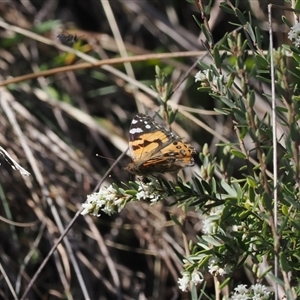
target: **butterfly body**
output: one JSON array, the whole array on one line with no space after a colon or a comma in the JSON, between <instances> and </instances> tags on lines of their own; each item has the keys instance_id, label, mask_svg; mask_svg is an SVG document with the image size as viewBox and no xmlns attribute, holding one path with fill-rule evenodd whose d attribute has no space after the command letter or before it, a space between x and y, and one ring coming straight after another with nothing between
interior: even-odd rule
<instances>
[{"instance_id":1,"label":"butterfly body","mask_svg":"<svg viewBox=\"0 0 300 300\"><path fill-rule=\"evenodd\" d=\"M63 34L61 33L57 35L57 38L63 43L68 44L72 44L78 41L78 36L69 34Z\"/></svg>"},{"instance_id":2,"label":"butterfly body","mask_svg":"<svg viewBox=\"0 0 300 300\"><path fill-rule=\"evenodd\" d=\"M156 123L150 116L143 114L138 114L133 119L129 130L130 136L129 148L132 160L132 161L125 169L130 172L139 175L148 175L157 173L174 172L188 166L194 166L194 161L193 156L196 152L192 145L191 145L181 138L165 128Z\"/></svg>"}]
</instances>

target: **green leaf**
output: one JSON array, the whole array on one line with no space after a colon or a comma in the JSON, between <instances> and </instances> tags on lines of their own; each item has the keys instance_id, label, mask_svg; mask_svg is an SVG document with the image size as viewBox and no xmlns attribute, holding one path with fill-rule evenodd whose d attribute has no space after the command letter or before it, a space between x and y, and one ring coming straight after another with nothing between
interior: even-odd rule
<instances>
[{"instance_id":1,"label":"green leaf","mask_svg":"<svg viewBox=\"0 0 300 300\"><path fill-rule=\"evenodd\" d=\"M271 80L264 77L258 75L257 78L258 79L269 84L271 83ZM269 71L268 72L269 74Z\"/></svg>"},{"instance_id":2,"label":"green leaf","mask_svg":"<svg viewBox=\"0 0 300 300\"><path fill-rule=\"evenodd\" d=\"M234 156L244 159L246 158L246 155L240 151L236 150L232 149L234 150L231 150L231 152Z\"/></svg>"},{"instance_id":3,"label":"green leaf","mask_svg":"<svg viewBox=\"0 0 300 300\"><path fill-rule=\"evenodd\" d=\"M232 100L228 99L227 97L221 96L218 98L225 104L229 107L234 107L234 102L233 104Z\"/></svg>"},{"instance_id":4,"label":"green leaf","mask_svg":"<svg viewBox=\"0 0 300 300\"><path fill-rule=\"evenodd\" d=\"M247 98L248 102L250 107L253 107L255 102L255 94L253 90L251 90Z\"/></svg>"},{"instance_id":5,"label":"green leaf","mask_svg":"<svg viewBox=\"0 0 300 300\"><path fill-rule=\"evenodd\" d=\"M300 231L300 227L298 223L293 221L291 223L295 228L296 230L297 228L298 232Z\"/></svg>"},{"instance_id":6,"label":"green leaf","mask_svg":"<svg viewBox=\"0 0 300 300\"><path fill-rule=\"evenodd\" d=\"M289 208L285 205L283 205L281 209L281 210L284 215L288 215L289 211Z\"/></svg>"},{"instance_id":7,"label":"green leaf","mask_svg":"<svg viewBox=\"0 0 300 300\"><path fill-rule=\"evenodd\" d=\"M211 244L212 244L212 245L217 247L222 246L222 243L221 243L211 236L205 235L203 235L202 238L207 242Z\"/></svg>"},{"instance_id":8,"label":"green leaf","mask_svg":"<svg viewBox=\"0 0 300 300\"><path fill-rule=\"evenodd\" d=\"M226 182L223 179L221 182L221 185L226 192L231 196L237 196L237 194L235 190Z\"/></svg>"},{"instance_id":9,"label":"green leaf","mask_svg":"<svg viewBox=\"0 0 300 300\"><path fill-rule=\"evenodd\" d=\"M281 269L282 270L286 272L287 272L291 271L291 267L286 256L285 252L280 252L279 257L279 261Z\"/></svg>"},{"instance_id":10,"label":"green leaf","mask_svg":"<svg viewBox=\"0 0 300 300\"><path fill-rule=\"evenodd\" d=\"M137 193L137 191L135 190L126 190L125 193L129 195L135 196Z\"/></svg>"},{"instance_id":11,"label":"green leaf","mask_svg":"<svg viewBox=\"0 0 300 300\"><path fill-rule=\"evenodd\" d=\"M230 282L231 278L229 277L227 278L222 282L218 288L221 290L222 289L227 286Z\"/></svg>"},{"instance_id":12,"label":"green leaf","mask_svg":"<svg viewBox=\"0 0 300 300\"><path fill-rule=\"evenodd\" d=\"M216 67L220 69L222 64L222 62L220 54L219 49L218 47L214 47L213 51L213 55Z\"/></svg>"},{"instance_id":13,"label":"green leaf","mask_svg":"<svg viewBox=\"0 0 300 300\"><path fill-rule=\"evenodd\" d=\"M250 186L249 185L248 193L248 197L250 202L254 203L255 199L255 194L254 189Z\"/></svg>"},{"instance_id":14,"label":"green leaf","mask_svg":"<svg viewBox=\"0 0 300 300\"><path fill-rule=\"evenodd\" d=\"M195 15L192 15L192 16L196 23L199 27L200 29L202 24L198 21L198 20Z\"/></svg>"},{"instance_id":15,"label":"green leaf","mask_svg":"<svg viewBox=\"0 0 300 300\"><path fill-rule=\"evenodd\" d=\"M300 63L300 58L299 53L293 53L293 57L296 62L299 63Z\"/></svg>"},{"instance_id":16,"label":"green leaf","mask_svg":"<svg viewBox=\"0 0 300 300\"><path fill-rule=\"evenodd\" d=\"M257 186L257 183L256 182L253 178L248 176L247 178L247 182L249 186L251 186L254 190Z\"/></svg>"},{"instance_id":17,"label":"green leaf","mask_svg":"<svg viewBox=\"0 0 300 300\"><path fill-rule=\"evenodd\" d=\"M294 9L300 11L300 0L296 0L295 4ZM298 13L299 13L299 12L298 11Z\"/></svg>"},{"instance_id":18,"label":"green leaf","mask_svg":"<svg viewBox=\"0 0 300 300\"><path fill-rule=\"evenodd\" d=\"M191 300L198 300L197 290L195 284L193 284L191 290Z\"/></svg>"},{"instance_id":19,"label":"green leaf","mask_svg":"<svg viewBox=\"0 0 300 300\"><path fill-rule=\"evenodd\" d=\"M168 124L170 125L174 122L178 111L177 110L173 112L173 110L169 112Z\"/></svg>"},{"instance_id":20,"label":"green leaf","mask_svg":"<svg viewBox=\"0 0 300 300\"><path fill-rule=\"evenodd\" d=\"M299 129L298 125L294 122L293 122L290 127L290 133L291 139L295 142L299 141L300 137Z\"/></svg>"},{"instance_id":21,"label":"green leaf","mask_svg":"<svg viewBox=\"0 0 300 300\"><path fill-rule=\"evenodd\" d=\"M286 17L286 16L283 15L282 18L283 23L285 24L290 28L293 26Z\"/></svg>"},{"instance_id":22,"label":"green leaf","mask_svg":"<svg viewBox=\"0 0 300 300\"><path fill-rule=\"evenodd\" d=\"M230 14L234 15L235 13L229 5L225 2L221 2L220 5L220 9L221 9L225 12L229 14Z\"/></svg>"},{"instance_id":23,"label":"green leaf","mask_svg":"<svg viewBox=\"0 0 300 300\"><path fill-rule=\"evenodd\" d=\"M255 55L255 58L257 62L257 68L265 69L265 70L269 68L269 63L265 58L260 55Z\"/></svg>"},{"instance_id":24,"label":"green leaf","mask_svg":"<svg viewBox=\"0 0 300 300\"><path fill-rule=\"evenodd\" d=\"M287 195L286 194L284 199L291 205L292 205L299 210L300 210L300 203L298 201L294 201L296 200L292 197L290 197Z\"/></svg>"},{"instance_id":25,"label":"green leaf","mask_svg":"<svg viewBox=\"0 0 300 300\"><path fill-rule=\"evenodd\" d=\"M300 54L300 49L292 45L291 44L290 48L292 52L295 52L292 54L297 53L295 54Z\"/></svg>"},{"instance_id":26,"label":"green leaf","mask_svg":"<svg viewBox=\"0 0 300 300\"><path fill-rule=\"evenodd\" d=\"M270 278L271 279L276 283L283 287L285 286L284 282L280 279L274 276L274 273L273 275L270 271L268 274L268 275Z\"/></svg>"},{"instance_id":27,"label":"green leaf","mask_svg":"<svg viewBox=\"0 0 300 300\"><path fill-rule=\"evenodd\" d=\"M197 245L201 248L205 250L207 250L211 251L211 249L208 245L203 243L204 242L198 242ZM203 236L202 237L203 239Z\"/></svg>"},{"instance_id":28,"label":"green leaf","mask_svg":"<svg viewBox=\"0 0 300 300\"><path fill-rule=\"evenodd\" d=\"M203 92L207 93L211 91L211 88L209 87L200 87L196 89L200 92Z\"/></svg>"},{"instance_id":29,"label":"green leaf","mask_svg":"<svg viewBox=\"0 0 300 300\"><path fill-rule=\"evenodd\" d=\"M288 113L289 111L286 107L276 106L275 110L276 108L276 111L281 112Z\"/></svg>"},{"instance_id":30,"label":"green leaf","mask_svg":"<svg viewBox=\"0 0 300 300\"><path fill-rule=\"evenodd\" d=\"M205 181L200 182L202 183L202 186L207 194L210 195L211 193L211 186Z\"/></svg>"},{"instance_id":31,"label":"green leaf","mask_svg":"<svg viewBox=\"0 0 300 300\"><path fill-rule=\"evenodd\" d=\"M273 208L272 199L270 195L268 193L264 192L262 197L262 201L265 208L266 206L267 210L271 211Z\"/></svg>"},{"instance_id":32,"label":"green leaf","mask_svg":"<svg viewBox=\"0 0 300 300\"><path fill-rule=\"evenodd\" d=\"M238 9L235 10L236 15L241 23L242 25L246 25L247 21L245 17L242 12Z\"/></svg>"},{"instance_id":33,"label":"green leaf","mask_svg":"<svg viewBox=\"0 0 300 300\"><path fill-rule=\"evenodd\" d=\"M218 42L219 47L224 50L229 50L227 46L228 32L226 32L222 38Z\"/></svg>"},{"instance_id":34,"label":"green leaf","mask_svg":"<svg viewBox=\"0 0 300 300\"><path fill-rule=\"evenodd\" d=\"M263 37L261 35L260 31L258 27L255 27L255 33L257 45L257 46L260 50L262 48L262 44L261 43L263 39Z\"/></svg>"},{"instance_id":35,"label":"green leaf","mask_svg":"<svg viewBox=\"0 0 300 300\"><path fill-rule=\"evenodd\" d=\"M280 227L278 231L278 234L281 236L287 228L288 222L289 224L290 217L291 216L287 215L281 219L283 219L283 221L280 225Z\"/></svg>"},{"instance_id":36,"label":"green leaf","mask_svg":"<svg viewBox=\"0 0 300 300\"><path fill-rule=\"evenodd\" d=\"M230 112L228 111L223 110L216 108L214 108L214 112L215 111L222 114L226 115L230 115Z\"/></svg>"},{"instance_id":37,"label":"green leaf","mask_svg":"<svg viewBox=\"0 0 300 300\"><path fill-rule=\"evenodd\" d=\"M213 192L215 195L217 192L217 183L214 177L212 177L211 182L212 193Z\"/></svg>"},{"instance_id":38,"label":"green leaf","mask_svg":"<svg viewBox=\"0 0 300 300\"><path fill-rule=\"evenodd\" d=\"M269 149L265 159L265 164L267 164L272 161L273 157L273 147L269 147L271 148Z\"/></svg>"},{"instance_id":39,"label":"green leaf","mask_svg":"<svg viewBox=\"0 0 300 300\"><path fill-rule=\"evenodd\" d=\"M247 32L248 32L251 39L254 44L256 43L256 37L252 27L250 23L248 22L247 22L245 27L246 27Z\"/></svg>"},{"instance_id":40,"label":"green leaf","mask_svg":"<svg viewBox=\"0 0 300 300\"><path fill-rule=\"evenodd\" d=\"M172 215L170 215L171 220L177 225L181 227L182 227L182 223L180 222L176 216Z\"/></svg>"},{"instance_id":41,"label":"green leaf","mask_svg":"<svg viewBox=\"0 0 300 300\"><path fill-rule=\"evenodd\" d=\"M285 50L289 52L291 52L291 50L290 45L286 44L282 44L282 46L281 47Z\"/></svg>"},{"instance_id":42,"label":"green leaf","mask_svg":"<svg viewBox=\"0 0 300 300\"><path fill-rule=\"evenodd\" d=\"M210 45L214 44L214 40L213 37L211 33L204 24L201 24L201 28L202 32L205 36L207 41Z\"/></svg>"},{"instance_id":43,"label":"green leaf","mask_svg":"<svg viewBox=\"0 0 300 300\"><path fill-rule=\"evenodd\" d=\"M245 125L246 121L245 112L240 110L240 108L237 108L233 107L232 110L234 114L234 115L239 122L240 120L241 125L242 124L244 123Z\"/></svg>"}]
</instances>

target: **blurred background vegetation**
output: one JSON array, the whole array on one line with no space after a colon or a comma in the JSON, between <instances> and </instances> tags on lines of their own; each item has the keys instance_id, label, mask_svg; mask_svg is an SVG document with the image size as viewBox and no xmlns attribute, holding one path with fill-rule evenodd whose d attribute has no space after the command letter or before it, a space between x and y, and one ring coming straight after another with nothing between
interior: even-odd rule
<instances>
[{"instance_id":1,"label":"blurred background vegetation","mask_svg":"<svg viewBox=\"0 0 300 300\"><path fill-rule=\"evenodd\" d=\"M17 294L21 296L30 279L60 234L109 168L128 145L128 129L133 116L138 112L146 112L151 115L159 111L159 104L151 87L155 85L155 66L158 65L177 89L170 100L172 107L178 110L178 117L172 127L179 135L187 138L199 152L204 143L208 143L211 155L224 155L216 146L220 135L230 141L236 141L230 117L216 113L213 109L221 105L206 94L198 92L194 76L198 70L198 65L189 70L195 62L206 55L205 38L193 16L201 23L201 15L195 1L101 1L96 0L74 1L59 1L11 0L0 2L0 92L1 118L0 145L30 173L30 177L23 177L2 158L1 162L0 249L2 267L6 272ZM88 216L79 218L40 275L29 293L28 299L83 299L82 279L92 299L189 299L189 294L179 292L177 281L182 267L181 259L185 254L185 243L181 230L170 220L170 214L180 216L182 211L169 206L167 201L151 206L147 203L137 202L128 205L120 214L109 217L103 214L99 219ZM212 1L209 23L215 42L234 29L234 16L223 13L219 8L220 1ZM267 37L266 1L242 1L240 9L251 11L253 20L263 33ZM103 59L150 54L146 60L98 67L70 68ZM104 183L128 181L134 177L122 169L130 162L130 157L123 157ZM189 212L185 219L185 232L192 241L201 229L201 215ZM0 299L13 299L3 276L0 280ZM186 57L156 58L157 53L169 53L187 51ZM213 293L213 279L207 274L207 293ZM28 74L35 74L33 79L23 78L15 83L9 80ZM240 281L248 283L242 271L233 275ZM274 34L278 42L284 40L279 29ZM59 34L74 37L69 41L57 38ZM36 76L55 68L55 72L44 76ZM256 102L256 106L265 109L265 103ZM185 175L188 180L192 171L186 169ZM80 271L75 274L74 259ZM273 1L283 5L285 1Z\"/></svg>"}]
</instances>

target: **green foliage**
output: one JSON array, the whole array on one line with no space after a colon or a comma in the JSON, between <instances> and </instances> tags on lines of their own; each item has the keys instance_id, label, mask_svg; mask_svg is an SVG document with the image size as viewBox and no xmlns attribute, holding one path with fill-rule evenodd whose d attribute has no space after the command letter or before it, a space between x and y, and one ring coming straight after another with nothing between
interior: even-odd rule
<instances>
[{"instance_id":1,"label":"green foliage","mask_svg":"<svg viewBox=\"0 0 300 300\"><path fill-rule=\"evenodd\" d=\"M218 266L228 277L224 282L229 285L231 274L239 267L247 265L246 258L251 258L252 262L250 266L254 277L261 278L271 275L274 256L279 256L280 268L276 282L284 288L285 272L291 272L294 279L299 276L300 262L296 253L300 246L300 242L296 237L300 233L298 224L299 218L299 181L300 175L299 152L299 117L298 102L295 98L299 91L293 80L293 76L299 78L299 73L291 73L287 67L285 57L285 49L293 52L293 57L298 64L300 60L299 48L294 46L285 46L265 55L262 46L262 37L258 29L253 27L239 9L225 2L221 6L223 10L236 16L240 23L235 25L242 26L247 39L243 40L240 33L229 34L213 51L214 64L208 65L200 64L204 68L205 86L210 86L211 96L220 101L224 105L217 110L231 116L235 127L240 148L230 144L230 152L234 155L223 166L221 170L225 170L227 164L231 164L236 158L243 160L242 172L237 179L232 173L221 172L223 178L217 186L217 191L212 195L219 200L211 199L210 210L204 210L210 205L206 203L197 208L207 214L204 222L210 222L211 228L199 237L198 247L191 248L191 255L188 259L194 268ZM279 151L274 159L278 160L280 178L276 184L279 203L277 203L278 216L275 224L274 215L274 194L272 164L274 150L272 144L273 137L272 133L274 129L270 121L271 111L259 116L257 102L259 96L249 83L253 79L258 78L268 85L272 82L269 76L270 64L270 55L273 55L276 79L275 83L277 103L277 118L281 120L280 124L288 134L277 145ZM270 267L263 275L259 275L258 262L267 261ZM221 60L219 52L216 48L224 49L228 58L232 56L235 60ZM250 68L246 64L249 50L253 51L254 59ZM250 138L253 149L247 149L245 143L245 138ZM210 260L217 258L217 264L210 264ZM218 267L213 273L218 275ZM230 77L230 84L226 83ZM280 226L276 228L277 221ZM220 206L219 201L224 202Z\"/></svg>"}]
</instances>

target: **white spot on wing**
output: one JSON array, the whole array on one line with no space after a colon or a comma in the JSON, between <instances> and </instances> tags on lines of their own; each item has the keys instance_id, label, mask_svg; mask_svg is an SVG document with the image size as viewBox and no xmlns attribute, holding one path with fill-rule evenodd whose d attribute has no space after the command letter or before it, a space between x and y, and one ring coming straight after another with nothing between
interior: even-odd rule
<instances>
[{"instance_id":1,"label":"white spot on wing","mask_svg":"<svg viewBox=\"0 0 300 300\"><path fill-rule=\"evenodd\" d=\"M150 125L146 125L145 127L146 129L150 129L152 127Z\"/></svg>"},{"instance_id":2,"label":"white spot on wing","mask_svg":"<svg viewBox=\"0 0 300 300\"><path fill-rule=\"evenodd\" d=\"M138 120L134 119L132 120L132 124L134 124L138 123Z\"/></svg>"},{"instance_id":3,"label":"white spot on wing","mask_svg":"<svg viewBox=\"0 0 300 300\"><path fill-rule=\"evenodd\" d=\"M140 128L131 128L129 132L131 134L141 133L144 131Z\"/></svg>"}]
</instances>

